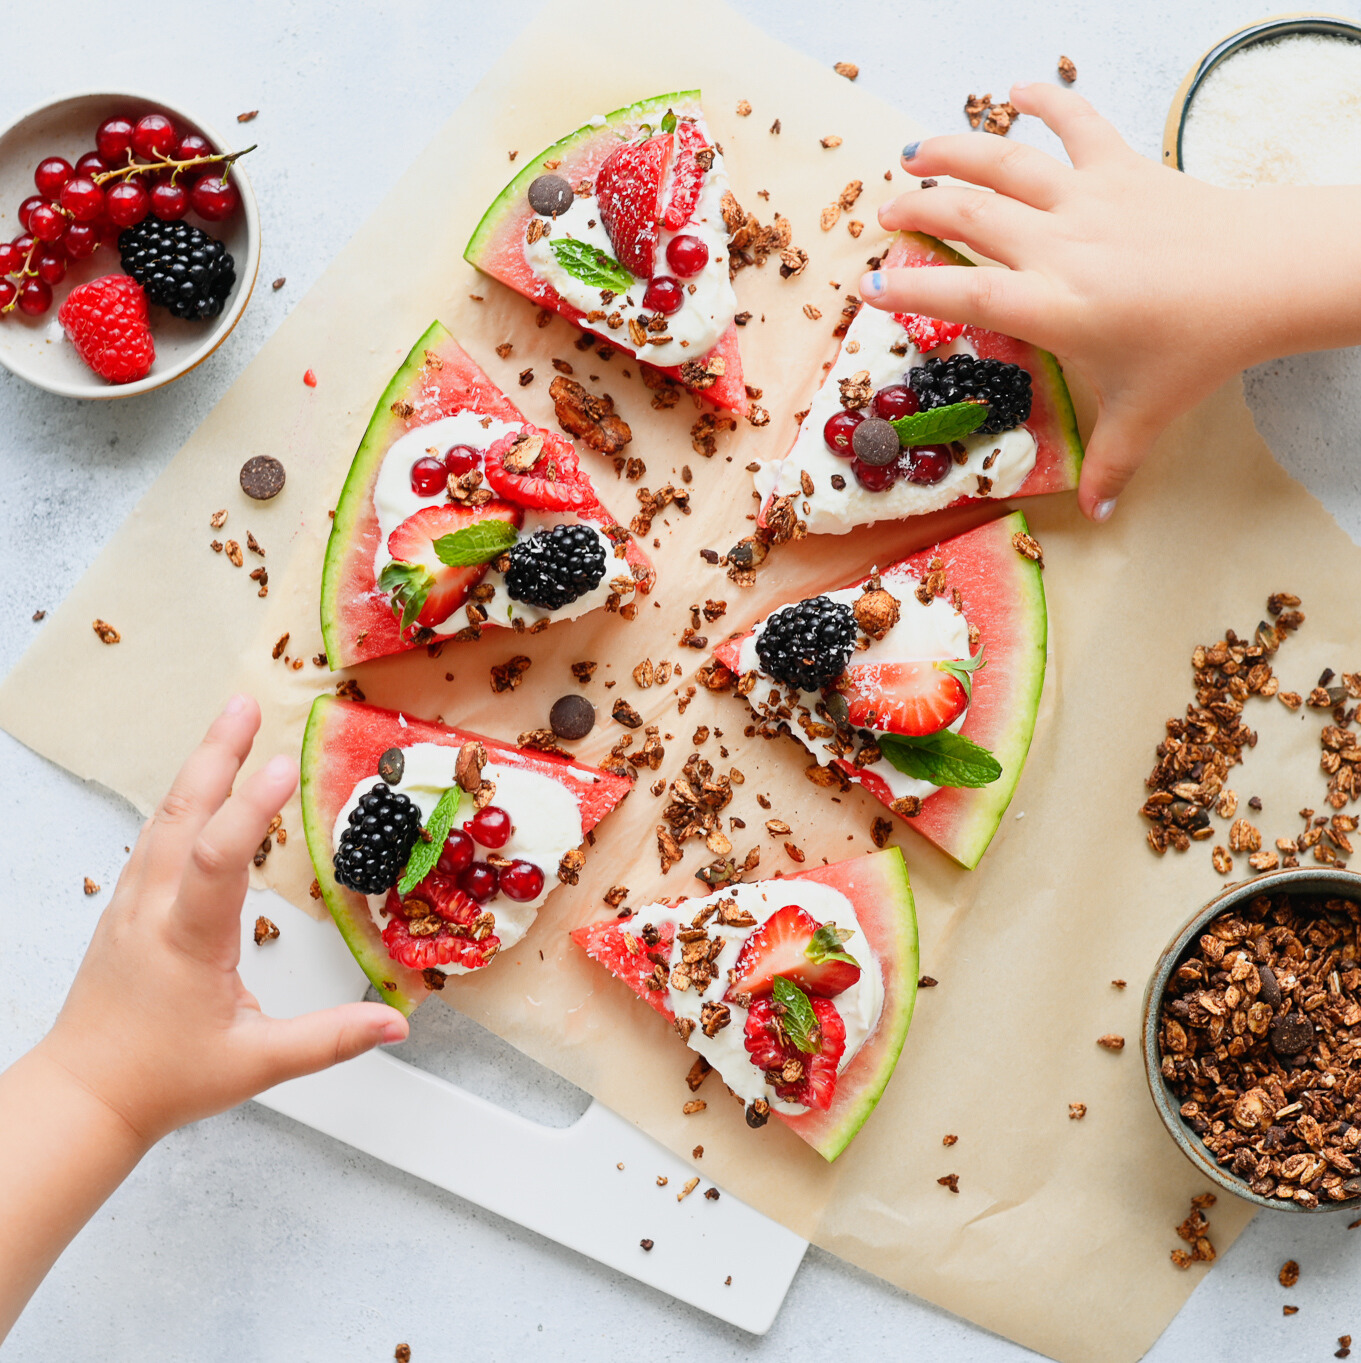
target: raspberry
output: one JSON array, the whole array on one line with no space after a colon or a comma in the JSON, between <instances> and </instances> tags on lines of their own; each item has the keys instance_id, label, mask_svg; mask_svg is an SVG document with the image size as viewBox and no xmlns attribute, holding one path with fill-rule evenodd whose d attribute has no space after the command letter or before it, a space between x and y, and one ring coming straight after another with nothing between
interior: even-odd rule
<instances>
[{"instance_id":1,"label":"raspberry","mask_svg":"<svg viewBox=\"0 0 1361 1363\"><path fill-rule=\"evenodd\" d=\"M140 285L125 275L114 274L95 279L72 290L59 309L58 318L81 357L97 375L112 383L127 383L139 380L148 374L155 357L154 341L147 323L148 315L146 297Z\"/></svg>"},{"instance_id":2,"label":"raspberry","mask_svg":"<svg viewBox=\"0 0 1361 1363\"><path fill-rule=\"evenodd\" d=\"M763 1070L778 1097L817 1110L828 1111L835 1095L839 1064L845 1049L846 1035L844 1022L831 999L813 997L808 1000L817 1023L817 1050L811 1053L800 1052L781 1027L782 1008L773 999L761 998L753 1001L744 1028L744 1043L752 1063ZM785 1066L792 1061L797 1064L788 1071L791 1078L785 1079Z\"/></svg>"},{"instance_id":3,"label":"raspberry","mask_svg":"<svg viewBox=\"0 0 1361 1363\"><path fill-rule=\"evenodd\" d=\"M493 932L476 939L470 933L471 925L482 910L441 876L431 875L403 902L392 889L385 903L385 911L390 920L382 931L382 938L391 958L414 970L424 970L444 965L458 965L470 970L487 965L500 950L500 940ZM434 932L427 931L437 919L440 923ZM427 906L434 912L423 913Z\"/></svg>"}]
</instances>

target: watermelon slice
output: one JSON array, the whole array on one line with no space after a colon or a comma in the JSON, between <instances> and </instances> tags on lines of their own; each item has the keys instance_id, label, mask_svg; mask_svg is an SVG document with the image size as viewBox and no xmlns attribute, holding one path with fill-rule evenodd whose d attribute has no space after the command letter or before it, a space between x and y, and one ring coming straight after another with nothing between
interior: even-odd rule
<instances>
[{"instance_id":1,"label":"watermelon slice","mask_svg":"<svg viewBox=\"0 0 1361 1363\"><path fill-rule=\"evenodd\" d=\"M487 447L497 435L527 426L524 416L437 321L417 342L379 400L341 492L329 538L322 577L321 621L328 662L333 670L461 634L462 616L450 617L441 632L414 622L402 631L389 594L378 589L376 568L385 537L374 501L386 455L397 441L422 427L469 411L479 418L472 429ZM573 516L605 532L619 525L587 483L589 501L573 509ZM655 575L647 559L631 538L626 540L626 562L641 594L649 591ZM416 504L421 508L442 505L443 494ZM545 440L570 445L555 433L541 432ZM587 480L574 461L574 479Z\"/></svg>"},{"instance_id":2,"label":"watermelon slice","mask_svg":"<svg viewBox=\"0 0 1361 1363\"><path fill-rule=\"evenodd\" d=\"M722 159L704 125L699 90L673 92L629 105L578 129L528 161L487 210L464 251L465 258L477 268L615 348L640 357L718 406L742 414L749 408L735 326L736 301L727 278L727 230L718 205L727 183ZM570 238L595 246L615 263L625 259L636 269L652 268L670 276L665 247L677 232L701 236L710 248L709 264L694 281L698 288L667 321L674 343L659 346L630 336L628 300L641 309L649 279L636 277L601 300L594 280L573 302L563 296L544 272L556 242ZM675 138L676 151L642 157L621 176L613 162L606 171L611 199L626 186L648 201L633 212L608 203L604 217L627 224L628 234L621 247L613 242L603 226L591 227L588 221L603 216L593 195L598 175L610 154L634 142L655 148L661 135ZM545 173L561 177L574 187L589 186L593 192L555 219L537 216L527 198L530 185ZM703 318L698 335L711 337L706 349L680 349L688 315ZM666 179L659 185L647 180L644 158ZM706 169L695 158L712 154L712 165ZM532 230L548 229L541 239L526 240ZM672 134L667 114L678 120ZM665 204L657 222L657 203Z\"/></svg>"},{"instance_id":3,"label":"watermelon slice","mask_svg":"<svg viewBox=\"0 0 1361 1363\"><path fill-rule=\"evenodd\" d=\"M471 739L484 744L490 761L550 777L569 791L579 807L582 837L631 791L632 781L571 760L514 746L483 736L331 696L321 696L313 703L303 742L301 762L301 798L305 834L321 895L353 954L384 1000L409 1016L431 988L421 972L408 969L390 957L364 896L340 886L334 877L334 831L337 819L358 784L377 780L378 758L390 748L408 749L418 744L436 744L451 748L450 772L458 749ZM551 885L557 866L543 867ZM494 898L489 905L495 911L501 902Z\"/></svg>"},{"instance_id":4,"label":"watermelon slice","mask_svg":"<svg viewBox=\"0 0 1361 1363\"><path fill-rule=\"evenodd\" d=\"M836 767L967 869L978 865L1016 789L1031 741L1045 676L1047 632L1046 604L1039 566L1016 549L1012 537L1028 530L1023 514L1015 512L903 559L881 573L882 586L901 602L903 613L916 608L914 592L936 558L941 561L947 601L958 590L964 621L978 632L975 656L981 651L987 663L971 674L972 695L958 733L991 752L1002 769L999 779L979 787L943 787L921 799L918 813L896 799L888 781L880 773L888 759L862 768L838 758ZM752 632L728 640L715 650L715 656L736 674L742 672L742 645ZM769 691L770 679L762 675L750 698L760 705ZM856 652L854 667L873 655ZM813 749L821 762L829 755L820 748ZM937 601L931 609L943 609L946 601Z\"/></svg>"},{"instance_id":5,"label":"watermelon slice","mask_svg":"<svg viewBox=\"0 0 1361 1363\"><path fill-rule=\"evenodd\" d=\"M915 515L986 499L1027 496L1070 490L1078 485L1083 449L1068 389L1054 355L1000 333L903 314L891 314L863 306L846 333L841 351L819 388L790 450L782 459L766 462L754 476L762 501L760 523L764 525L776 498L792 497L810 533L846 533L857 525ZM1032 412L1018 431L967 436L962 442L969 460L950 468L938 484L919 484L901 476L884 491L870 492L859 484L847 458L832 453L825 444L824 427L830 416L843 411L841 381L868 370L873 391L902 383L907 370L926 361L912 346L930 346L932 359L971 348L980 357L1018 365L1031 375ZM973 264L936 238L918 233L899 233L882 256L883 267ZM1034 459L1027 473L1024 462L1032 447L1024 432L1033 437ZM802 492L803 474L812 478L814 495Z\"/></svg>"},{"instance_id":6,"label":"watermelon slice","mask_svg":"<svg viewBox=\"0 0 1361 1363\"><path fill-rule=\"evenodd\" d=\"M750 902L745 895L770 895L774 906L811 901L813 883L849 899L859 931L877 958L883 993L882 1007L838 1077L828 1111L783 1112L773 1103L770 1111L830 1162L845 1149L874 1108L893 1073L911 1021L919 972L918 941L914 901L901 852L893 848L772 880L729 887L705 898L641 908L625 923L611 918L573 930L573 940L669 1021L674 1019L667 988L654 988L656 959L669 960L677 927L688 927L698 909L736 895L739 907ZM722 1059L719 1071L726 1082L741 1094L744 1084L762 1088L759 1071L748 1072L749 1062L744 1053ZM748 1009L732 1003L730 1028L742 1028ZM827 1001L847 1010L853 1007L851 991ZM698 1029L690 1032L690 1045L703 1053L704 1039ZM644 938L648 924L657 931L656 943ZM722 989L713 983L706 990L717 999ZM828 900L819 894L817 902L824 911Z\"/></svg>"}]
</instances>

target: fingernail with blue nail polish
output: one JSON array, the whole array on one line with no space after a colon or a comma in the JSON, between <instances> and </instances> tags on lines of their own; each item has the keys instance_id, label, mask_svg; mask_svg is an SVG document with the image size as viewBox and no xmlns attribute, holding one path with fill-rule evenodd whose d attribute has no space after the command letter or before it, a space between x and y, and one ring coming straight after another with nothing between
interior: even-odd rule
<instances>
[{"instance_id":1,"label":"fingernail with blue nail polish","mask_svg":"<svg viewBox=\"0 0 1361 1363\"><path fill-rule=\"evenodd\" d=\"M906 145L903 149L902 154L902 161L907 162L913 160L917 153L920 146L920 140Z\"/></svg>"},{"instance_id":2,"label":"fingernail with blue nail polish","mask_svg":"<svg viewBox=\"0 0 1361 1363\"><path fill-rule=\"evenodd\" d=\"M865 295L876 297L883 293L884 289L883 274L879 271L874 271L863 277L862 282L862 289Z\"/></svg>"},{"instance_id":3,"label":"fingernail with blue nail polish","mask_svg":"<svg viewBox=\"0 0 1361 1363\"><path fill-rule=\"evenodd\" d=\"M1095 504L1093 508L1093 518L1099 522L1104 522L1110 519L1116 505L1116 499L1112 498L1103 500Z\"/></svg>"}]
</instances>

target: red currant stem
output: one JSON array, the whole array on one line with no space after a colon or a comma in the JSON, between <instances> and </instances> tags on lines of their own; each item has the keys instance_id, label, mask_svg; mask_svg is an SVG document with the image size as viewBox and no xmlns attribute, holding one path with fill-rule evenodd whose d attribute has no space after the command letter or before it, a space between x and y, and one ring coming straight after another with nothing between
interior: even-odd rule
<instances>
[{"instance_id":1,"label":"red currant stem","mask_svg":"<svg viewBox=\"0 0 1361 1363\"><path fill-rule=\"evenodd\" d=\"M145 172L151 172L172 169L172 182L182 172L202 165L221 164L223 168L223 180L234 161L256 149L258 144L252 145L234 153L218 153L178 161L170 159L144 163L130 160L127 166L99 173L91 177L95 184L102 187L106 182Z\"/></svg>"},{"instance_id":2,"label":"red currant stem","mask_svg":"<svg viewBox=\"0 0 1361 1363\"><path fill-rule=\"evenodd\" d=\"M29 249L23 265L19 271L15 272L20 280L29 277L36 277L37 271L32 266L34 256L41 243L35 238ZM16 290L15 297L7 304L0 308L0 313L7 313L13 310L17 305L20 292Z\"/></svg>"}]
</instances>

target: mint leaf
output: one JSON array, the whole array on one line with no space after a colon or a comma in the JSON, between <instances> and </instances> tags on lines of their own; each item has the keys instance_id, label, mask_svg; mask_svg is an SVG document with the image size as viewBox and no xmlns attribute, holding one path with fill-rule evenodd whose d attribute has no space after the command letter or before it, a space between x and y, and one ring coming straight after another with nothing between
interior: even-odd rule
<instances>
[{"instance_id":1,"label":"mint leaf","mask_svg":"<svg viewBox=\"0 0 1361 1363\"><path fill-rule=\"evenodd\" d=\"M434 549L441 563L448 566L461 567L479 565L490 561L514 545L518 537L515 526L504 520L492 518L471 525L434 540Z\"/></svg>"},{"instance_id":2,"label":"mint leaf","mask_svg":"<svg viewBox=\"0 0 1361 1363\"><path fill-rule=\"evenodd\" d=\"M791 1043L800 1051L809 1054L816 1053L821 1045L820 1027L808 996L796 985L782 976L775 976L773 983L773 995L780 1027Z\"/></svg>"},{"instance_id":3,"label":"mint leaf","mask_svg":"<svg viewBox=\"0 0 1361 1363\"><path fill-rule=\"evenodd\" d=\"M571 275L592 287L612 290L616 293L624 293L635 285L635 279L620 263L598 248L587 243L570 238L552 238L549 243L560 266Z\"/></svg>"},{"instance_id":4,"label":"mint leaf","mask_svg":"<svg viewBox=\"0 0 1361 1363\"><path fill-rule=\"evenodd\" d=\"M981 787L992 783L1002 775L1002 767L988 750L951 730L946 729L918 738L887 733L876 734L875 739L881 752L897 770L911 777L927 781L939 787Z\"/></svg>"},{"instance_id":5,"label":"mint leaf","mask_svg":"<svg viewBox=\"0 0 1361 1363\"><path fill-rule=\"evenodd\" d=\"M960 682L968 699L972 700L972 673L987 665L981 649L979 654L965 659L943 660L934 663L935 668L952 676Z\"/></svg>"},{"instance_id":6,"label":"mint leaf","mask_svg":"<svg viewBox=\"0 0 1361 1363\"><path fill-rule=\"evenodd\" d=\"M818 964L831 960L841 961L859 967L859 961L842 949L842 944L853 935L851 930L838 929L833 921L819 926L805 951L805 955L814 963Z\"/></svg>"},{"instance_id":7,"label":"mint leaf","mask_svg":"<svg viewBox=\"0 0 1361 1363\"><path fill-rule=\"evenodd\" d=\"M377 584L380 591L388 593L395 612L400 611L399 629L405 631L419 614L434 583L434 578L424 566L393 560L383 568Z\"/></svg>"},{"instance_id":8,"label":"mint leaf","mask_svg":"<svg viewBox=\"0 0 1361 1363\"><path fill-rule=\"evenodd\" d=\"M891 423L897 431L901 445L906 448L932 444L948 443L971 433L987 419L989 408L985 403L961 402L931 409L896 419Z\"/></svg>"},{"instance_id":9,"label":"mint leaf","mask_svg":"<svg viewBox=\"0 0 1361 1363\"><path fill-rule=\"evenodd\" d=\"M674 133L677 124L677 120L673 110L669 109L663 117L660 124L662 132L667 134Z\"/></svg>"},{"instance_id":10,"label":"mint leaf","mask_svg":"<svg viewBox=\"0 0 1361 1363\"><path fill-rule=\"evenodd\" d=\"M405 896L428 875L437 863L457 816L463 791L456 786L444 792L425 826L431 840L418 840L413 849L406 868L398 883L397 889L400 896Z\"/></svg>"}]
</instances>

